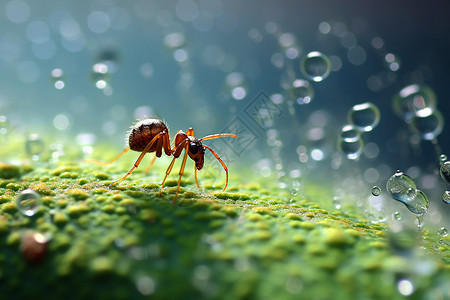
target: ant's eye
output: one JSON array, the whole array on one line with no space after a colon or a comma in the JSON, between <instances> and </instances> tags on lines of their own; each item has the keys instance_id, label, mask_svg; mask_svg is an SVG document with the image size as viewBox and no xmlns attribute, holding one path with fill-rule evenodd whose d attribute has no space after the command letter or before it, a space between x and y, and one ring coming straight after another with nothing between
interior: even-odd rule
<instances>
[{"instance_id":1,"label":"ant's eye","mask_svg":"<svg viewBox=\"0 0 450 300\"><path fill-rule=\"evenodd\" d=\"M198 151L198 145L194 143L190 143L189 148L190 153L192 154L196 154Z\"/></svg>"}]
</instances>

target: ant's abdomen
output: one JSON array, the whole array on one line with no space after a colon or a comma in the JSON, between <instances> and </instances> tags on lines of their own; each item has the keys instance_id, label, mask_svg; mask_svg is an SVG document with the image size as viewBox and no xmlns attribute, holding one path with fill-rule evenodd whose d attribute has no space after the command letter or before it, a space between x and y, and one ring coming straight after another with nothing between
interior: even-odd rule
<instances>
[{"instance_id":1,"label":"ant's abdomen","mask_svg":"<svg viewBox=\"0 0 450 300\"><path fill-rule=\"evenodd\" d=\"M146 119L141 121L140 121L132 127L129 133L129 146L131 150L137 151L141 152L153 138L157 135L162 132L168 133L167 127L161 120L155 119ZM152 146L147 152L152 152L156 151L157 143L155 142Z\"/></svg>"}]
</instances>

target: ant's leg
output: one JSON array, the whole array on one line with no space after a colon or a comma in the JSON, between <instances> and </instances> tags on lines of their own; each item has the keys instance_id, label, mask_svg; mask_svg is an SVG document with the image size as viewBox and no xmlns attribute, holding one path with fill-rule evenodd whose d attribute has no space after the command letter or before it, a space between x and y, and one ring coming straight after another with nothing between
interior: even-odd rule
<instances>
[{"instance_id":1,"label":"ant's leg","mask_svg":"<svg viewBox=\"0 0 450 300\"><path fill-rule=\"evenodd\" d=\"M228 184L228 170L225 164L220 158L212 149L205 145L202 146L204 147L211 151L211 152L219 161L223 167L226 173L226 184L222 191L223 192L224 192Z\"/></svg>"},{"instance_id":2,"label":"ant's leg","mask_svg":"<svg viewBox=\"0 0 450 300\"><path fill-rule=\"evenodd\" d=\"M167 169L166 172L166 174L161 185L160 192L159 191L159 196L161 196L163 187L167 178L171 171L173 167L175 160L178 157L174 157L171 163Z\"/></svg>"},{"instance_id":3,"label":"ant's leg","mask_svg":"<svg viewBox=\"0 0 450 300\"><path fill-rule=\"evenodd\" d=\"M134 170L134 169L138 167L144 156L147 152L153 145L155 142L161 138L161 135L156 135L147 145L142 152L136 161L133 166L127 174L123 177L113 182L108 186L111 187L116 183L123 180L131 174Z\"/></svg>"},{"instance_id":4,"label":"ant's leg","mask_svg":"<svg viewBox=\"0 0 450 300\"><path fill-rule=\"evenodd\" d=\"M177 158L180 156L181 152L186 147L187 140L183 140L178 146L172 150L172 154L174 157L171 163L167 169L166 172L166 174L160 188L159 196L161 196L163 187L167 178L170 173L172 169L176 158Z\"/></svg>"},{"instance_id":5,"label":"ant's leg","mask_svg":"<svg viewBox=\"0 0 450 300\"><path fill-rule=\"evenodd\" d=\"M151 161L145 170L145 175L147 175L149 171L153 166L156 160L157 156L155 155L152 159Z\"/></svg>"},{"instance_id":6,"label":"ant's leg","mask_svg":"<svg viewBox=\"0 0 450 300\"><path fill-rule=\"evenodd\" d=\"M94 163L102 165L108 165L113 163L120 158L123 154L127 153L130 149L131 148L127 147L115 158L111 161L109 162L105 162L92 159L86 159L85 162L90 163Z\"/></svg>"},{"instance_id":7,"label":"ant's leg","mask_svg":"<svg viewBox=\"0 0 450 300\"><path fill-rule=\"evenodd\" d=\"M179 190L182 176L184 172L186 162L188 151L188 146L187 144L185 151L185 152L182 163L179 173L179 177L178 184L175 196L172 202L172 205L175 204L175 203Z\"/></svg>"},{"instance_id":8,"label":"ant's leg","mask_svg":"<svg viewBox=\"0 0 450 300\"><path fill-rule=\"evenodd\" d=\"M238 137L234 134L230 134L227 133L223 134L217 134L206 136L200 139L199 141L205 141L203 140L213 139L221 137L232 137L236 138Z\"/></svg>"},{"instance_id":9,"label":"ant's leg","mask_svg":"<svg viewBox=\"0 0 450 300\"><path fill-rule=\"evenodd\" d=\"M198 183L197 176L197 169L194 165L195 175L195 181L198 188L200 189L200 187Z\"/></svg>"}]
</instances>

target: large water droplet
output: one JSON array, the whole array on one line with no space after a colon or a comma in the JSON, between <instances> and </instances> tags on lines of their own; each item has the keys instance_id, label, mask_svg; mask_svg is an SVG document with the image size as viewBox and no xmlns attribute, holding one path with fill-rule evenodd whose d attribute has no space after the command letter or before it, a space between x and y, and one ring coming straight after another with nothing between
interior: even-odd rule
<instances>
[{"instance_id":1,"label":"large water droplet","mask_svg":"<svg viewBox=\"0 0 450 300\"><path fill-rule=\"evenodd\" d=\"M386 189L391 197L396 200L401 202L406 205L409 210L413 213L420 216L424 214L428 209L429 205L429 201L425 193L418 189L416 187L414 180L405 174L400 171L398 171L389 178L386 185Z\"/></svg>"},{"instance_id":2,"label":"large water droplet","mask_svg":"<svg viewBox=\"0 0 450 300\"><path fill-rule=\"evenodd\" d=\"M378 125L380 118L380 112L377 106L371 103L367 102L367 103L358 104L352 107L353 108L349 111L348 118L349 122L361 130L361 131L368 132L372 130Z\"/></svg>"},{"instance_id":3,"label":"large water droplet","mask_svg":"<svg viewBox=\"0 0 450 300\"><path fill-rule=\"evenodd\" d=\"M304 76L316 82L319 82L327 78L330 73L331 69L331 63L328 57L320 52L314 51L307 54L301 61L300 66L302 72Z\"/></svg>"},{"instance_id":4,"label":"large water droplet","mask_svg":"<svg viewBox=\"0 0 450 300\"><path fill-rule=\"evenodd\" d=\"M406 196L408 189L416 189L416 186L414 180L410 177L399 170L397 170L397 171L394 175L389 178L386 185L386 189L391 197L399 201L401 201L402 197Z\"/></svg>"},{"instance_id":5,"label":"large water droplet","mask_svg":"<svg viewBox=\"0 0 450 300\"><path fill-rule=\"evenodd\" d=\"M30 217L34 216L37 211L40 207L42 203L42 201L40 195L34 191L29 189L26 189L19 193L19 194L16 199L16 205L19 211L23 214L29 217Z\"/></svg>"},{"instance_id":6,"label":"large water droplet","mask_svg":"<svg viewBox=\"0 0 450 300\"><path fill-rule=\"evenodd\" d=\"M417 189L417 190L414 191L414 197L409 198L409 202L403 202L411 212L417 215L422 215L426 213L429 207L429 201L426 195L423 191Z\"/></svg>"}]
</instances>

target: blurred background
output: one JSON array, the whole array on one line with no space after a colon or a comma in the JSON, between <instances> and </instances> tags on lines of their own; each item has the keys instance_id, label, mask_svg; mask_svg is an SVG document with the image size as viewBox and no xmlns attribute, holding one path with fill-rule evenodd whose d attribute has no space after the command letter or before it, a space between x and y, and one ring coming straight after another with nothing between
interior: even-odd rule
<instances>
[{"instance_id":1,"label":"blurred background","mask_svg":"<svg viewBox=\"0 0 450 300\"><path fill-rule=\"evenodd\" d=\"M447 93L450 40L449 6L444 0L431 4L421 1L245 1L195 0L161 1L141 0L123 1L105 0L85 1L51 0L43 2L20 0L5 0L0 5L0 127L2 149L8 148L8 136L20 137L25 145L23 154L39 159L32 147L46 146L54 150L50 160L57 160L68 148L77 148L83 156L94 155L96 143L107 143L121 151L129 127L138 119L153 116L164 119L172 135L193 126L197 137L223 132L237 133L239 140L219 139L206 143L217 151L230 168L247 168L259 176L276 178L280 188L301 189L303 177L334 186L336 203L350 194L369 199L356 205L379 207L392 202L383 190L387 180L398 168L411 176L430 199L430 217L440 224L447 224L442 215L448 214L449 208L441 199L441 194L450 187L439 175L439 155L450 151L448 127L445 122L450 110ZM357 143L343 144L340 128L351 123L348 116L354 106L367 101L375 106L375 124L366 132L356 131ZM408 101L408 91L418 92L426 113L416 120L409 111L395 110L394 99L404 87L408 87L398 101ZM382 189L382 197L374 198L369 190L376 184ZM219 164L210 155L211 167ZM404 209L396 201L393 209Z\"/></svg>"}]
</instances>

